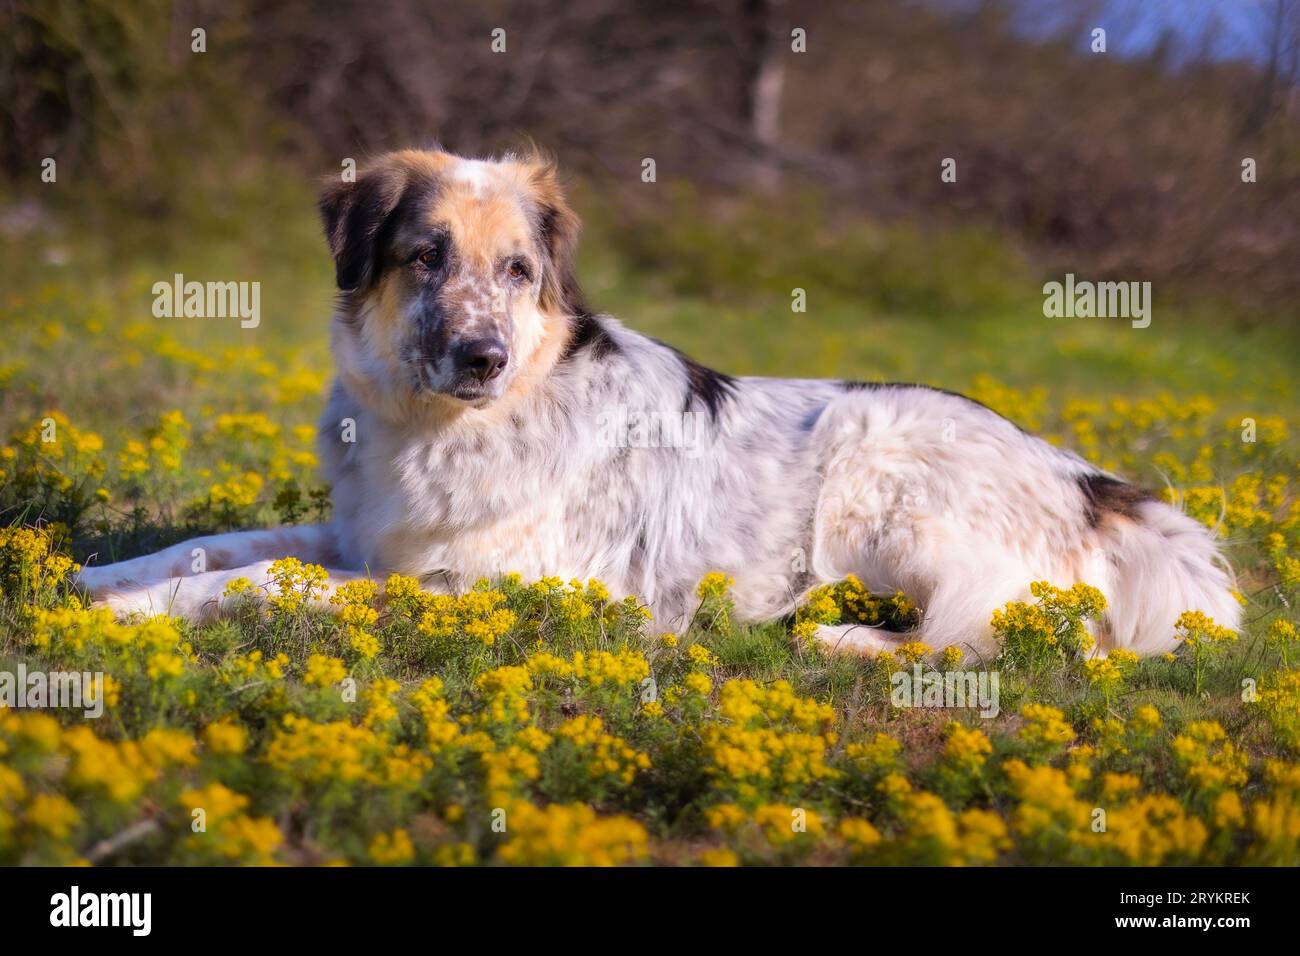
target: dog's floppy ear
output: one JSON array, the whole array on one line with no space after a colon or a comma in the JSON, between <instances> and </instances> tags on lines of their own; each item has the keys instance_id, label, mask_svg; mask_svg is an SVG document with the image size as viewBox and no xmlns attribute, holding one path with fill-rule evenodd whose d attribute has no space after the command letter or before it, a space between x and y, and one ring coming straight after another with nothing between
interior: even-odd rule
<instances>
[{"instance_id":1,"label":"dog's floppy ear","mask_svg":"<svg viewBox=\"0 0 1300 956\"><path fill-rule=\"evenodd\" d=\"M534 155L528 162L528 182L532 197L538 208L538 229L540 242L547 259L543 272L540 303L544 309L573 316L588 315L589 310L576 275L576 255L581 226L580 220L567 203L558 179L554 160Z\"/></svg>"},{"instance_id":2,"label":"dog's floppy ear","mask_svg":"<svg viewBox=\"0 0 1300 956\"><path fill-rule=\"evenodd\" d=\"M405 192L407 178L403 168L382 162L357 174L355 182L330 182L323 190L318 205L322 216L325 233L336 267L336 281L340 290L351 291L367 288L377 277L379 259L382 253L382 232Z\"/></svg>"}]
</instances>

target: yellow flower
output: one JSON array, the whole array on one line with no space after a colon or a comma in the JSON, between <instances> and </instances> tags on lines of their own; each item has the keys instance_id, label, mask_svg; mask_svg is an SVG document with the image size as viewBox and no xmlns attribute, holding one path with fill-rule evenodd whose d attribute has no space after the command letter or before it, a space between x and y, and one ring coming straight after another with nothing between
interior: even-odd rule
<instances>
[{"instance_id":1,"label":"yellow flower","mask_svg":"<svg viewBox=\"0 0 1300 956\"><path fill-rule=\"evenodd\" d=\"M237 596L253 594L258 590L248 578L240 576L227 583L223 593L226 596Z\"/></svg>"},{"instance_id":2,"label":"yellow flower","mask_svg":"<svg viewBox=\"0 0 1300 956\"><path fill-rule=\"evenodd\" d=\"M1084 673L1090 685L1097 689L1109 699L1122 685L1127 672L1131 666L1126 658L1116 658L1116 652L1104 658L1091 658L1083 662Z\"/></svg>"},{"instance_id":3,"label":"yellow flower","mask_svg":"<svg viewBox=\"0 0 1300 956\"><path fill-rule=\"evenodd\" d=\"M264 484L263 476L257 472L247 471L240 474L232 476L223 482L212 485L208 491L213 504L238 509L250 508L255 504Z\"/></svg>"},{"instance_id":4,"label":"yellow flower","mask_svg":"<svg viewBox=\"0 0 1300 956\"><path fill-rule=\"evenodd\" d=\"M1219 647L1237 642L1238 633L1218 624L1200 611L1185 611L1180 616L1176 624L1180 639L1187 645L1193 647Z\"/></svg>"},{"instance_id":5,"label":"yellow flower","mask_svg":"<svg viewBox=\"0 0 1300 956\"><path fill-rule=\"evenodd\" d=\"M774 796L794 794L813 781L833 779L840 774L827 760L836 737L831 731L835 717L833 708L795 695L789 683L780 679L765 687L749 680L727 681L720 690L718 708L722 721L703 725L701 733L710 761L709 773L717 789L731 791L747 802L764 792Z\"/></svg>"},{"instance_id":6,"label":"yellow flower","mask_svg":"<svg viewBox=\"0 0 1300 956\"><path fill-rule=\"evenodd\" d=\"M615 866L639 862L647 855L649 837L640 823L623 816L598 817L592 808L584 804L561 805L553 803L541 810L528 802L516 802L505 808L508 839L497 852L501 862L513 865L584 866Z\"/></svg>"},{"instance_id":7,"label":"yellow flower","mask_svg":"<svg viewBox=\"0 0 1300 956\"><path fill-rule=\"evenodd\" d=\"M820 815L809 809L797 808L781 804L759 806L754 812L753 818L768 843L774 846L781 846L801 839L821 837L825 830Z\"/></svg>"},{"instance_id":8,"label":"yellow flower","mask_svg":"<svg viewBox=\"0 0 1300 956\"><path fill-rule=\"evenodd\" d=\"M366 660L372 659L380 652L380 643L373 635L359 628L349 628L349 646L362 658Z\"/></svg>"},{"instance_id":9,"label":"yellow flower","mask_svg":"<svg viewBox=\"0 0 1300 956\"><path fill-rule=\"evenodd\" d=\"M378 611L373 605L378 598L379 588L376 583L368 579L354 579L343 583L336 587L330 598L330 603L341 608L340 618L344 624L357 628L369 628L378 621Z\"/></svg>"},{"instance_id":10,"label":"yellow flower","mask_svg":"<svg viewBox=\"0 0 1300 956\"><path fill-rule=\"evenodd\" d=\"M80 821L80 816L76 808L63 796L42 793L34 795L26 811L25 819L28 824L57 839L65 839Z\"/></svg>"},{"instance_id":11,"label":"yellow flower","mask_svg":"<svg viewBox=\"0 0 1300 956\"><path fill-rule=\"evenodd\" d=\"M20 800L26 795L27 791L21 775L10 767L0 764L0 806ZM0 755L5 751L0 746Z\"/></svg>"},{"instance_id":12,"label":"yellow flower","mask_svg":"<svg viewBox=\"0 0 1300 956\"><path fill-rule=\"evenodd\" d=\"M1244 825L1245 819L1244 810L1239 796L1236 792L1229 790L1221 793L1215 800L1213 812L1214 825L1222 829L1228 829Z\"/></svg>"},{"instance_id":13,"label":"yellow flower","mask_svg":"<svg viewBox=\"0 0 1300 956\"><path fill-rule=\"evenodd\" d=\"M1063 712L1056 708L1040 704L1027 704L1022 709L1021 713L1026 722L1020 732L1021 738L1029 743L1048 748L1062 747L1075 739L1073 728L1065 721Z\"/></svg>"},{"instance_id":14,"label":"yellow flower","mask_svg":"<svg viewBox=\"0 0 1300 956\"><path fill-rule=\"evenodd\" d=\"M922 642L916 641L901 644L897 649L897 653L900 658L909 663L914 663L922 660L929 656L932 652L932 648Z\"/></svg>"},{"instance_id":15,"label":"yellow flower","mask_svg":"<svg viewBox=\"0 0 1300 956\"><path fill-rule=\"evenodd\" d=\"M347 668L342 660L327 655L313 654L307 660L306 672L303 679L305 684L310 686L327 687L339 684L347 675Z\"/></svg>"},{"instance_id":16,"label":"yellow flower","mask_svg":"<svg viewBox=\"0 0 1300 956\"><path fill-rule=\"evenodd\" d=\"M147 733L139 742L139 749L144 758L152 765L159 768L171 766L190 766L197 762L194 752L195 740L186 732L164 728L155 728Z\"/></svg>"},{"instance_id":17,"label":"yellow flower","mask_svg":"<svg viewBox=\"0 0 1300 956\"><path fill-rule=\"evenodd\" d=\"M328 574L325 568L314 564L305 564L296 557L286 557L273 562L267 572L273 583L268 600L273 609L284 614L295 614L326 593Z\"/></svg>"},{"instance_id":18,"label":"yellow flower","mask_svg":"<svg viewBox=\"0 0 1300 956\"><path fill-rule=\"evenodd\" d=\"M1187 813L1177 800L1166 794L1143 795L1112 809L1107 815L1107 830L1099 836L1102 844L1119 852L1131 863L1150 866L1195 859L1205 844L1207 832L1203 822Z\"/></svg>"},{"instance_id":19,"label":"yellow flower","mask_svg":"<svg viewBox=\"0 0 1300 956\"><path fill-rule=\"evenodd\" d=\"M709 572L700 582L697 589L697 594L702 600L711 598L720 599L725 597L727 592L734 583L732 578L720 572Z\"/></svg>"},{"instance_id":20,"label":"yellow flower","mask_svg":"<svg viewBox=\"0 0 1300 956\"><path fill-rule=\"evenodd\" d=\"M870 743L862 744L857 743L849 744L846 748L846 756L852 760L861 762L869 768L877 770L890 770L896 766L901 749L901 742L887 734L878 732Z\"/></svg>"},{"instance_id":21,"label":"yellow flower","mask_svg":"<svg viewBox=\"0 0 1300 956\"><path fill-rule=\"evenodd\" d=\"M698 858L699 863L704 866L718 868L735 867L740 864L735 852L727 848L712 848L701 852Z\"/></svg>"},{"instance_id":22,"label":"yellow flower","mask_svg":"<svg viewBox=\"0 0 1300 956\"><path fill-rule=\"evenodd\" d=\"M689 646L687 650L688 659L694 664L701 666L711 666L714 662L714 657L710 651L701 644L696 643Z\"/></svg>"},{"instance_id":23,"label":"yellow flower","mask_svg":"<svg viewBox=\"0 0 1300 956\"><path fill-rule=\"evenodd\" d=\"M241 725L228 721L220 721L210 724L203 732L203 739L210 752L219 755L237 755L243 753L246 748L248 736L247 732Z\"/></svg>"},{"instance_id":24,"label":"yellow flower","mask_svg":"<svg viewBox=\"0 0 1300 956\"><path fill-rule=\"evenodd\" d=\"M391 699L401 687L395 680L381 678L374 681L366 690L363 696L366 707L365 724L371 727L378 727L389 723L397 717L397 711Z\"/></svg>"},{"instance_id":25,"label":"yellow flower","mask_svg":"<svg viewBox=\"0 0 1300 956\"><path fill-rule=\"evenodd\" d=\"M877 828L864 818L842 818L837 826L837 834L849 848L851 853L861 854L877 846L881 841L881 836Z\"/></svg>"},{"instance_id":26,"label":"yellow flower","mask_svg":"<svg viewBox=\"0 0 1300 956\"><path fill-rule=\"evenodd\" d=\"M182 675L184 667L184 661L179 655L168 652L160 652L150 656L147 663L146 671L151 680L160 681L169 678L175 678Z\"/></svg>"},{"instance_id":27,"label":"yellow flower","mask_svg":"<svg viewBox=\"0 0 1300 956\"><path fill-rule=\"evenodd\" d=\"M1193 721L1186 726L1183 733L1173 739L1171 747L1178 763L1190 782L1214 794L1226 788L1234 788L1243 785L1247 778L1247 757L1230 742L1223 727L1215 721Z\"/></svg>"},{"instance_id":28,"label":"yellow flower","mask_svg":"<svg viewBox=\"0 0 1300 956\"><path fill-rule=\"evenodd\" d=\"M214 822L229 818L244 810L249 804L248 798L244 795L236 792L219 783L213 783L201 788L189 788L181 792L179 799L180 805L189 810L202 809L208 820Z\"/></svg>"},{"instance_id":29,"label":"yellow flower","mask_svg":"<svg viewBox=\"0 0 1300 956\"><path fill-rule=\"evenodd\" d=\"M1138 706L1134 711L1132 721L1133 727L1143 733L1148 734L1153 733L1161 727L1163 722L1159 710L1150 704Z\"/></svg>"},{"instance_id":30,"label":"yellow flower","mask_svg":"<svg viewBox=\"0 0 1300 956\"><path fill-rule=\"evenodd\" d=\"M705 674L698 672L691 672L684 676L682 682L683 687L691 693L700 696L708 696L712 691L712 680Z\"/></svg>"},{"instance_id":31,"label":"yellow flower","mask_svg":"<svg viewBox=\"0 0 1300 956\"><path fill-rule=\"evenodd\" d=\"M748 819L743 809L735 804L726 803L718 805L709 809L706 813L706 820L711 828L722 830L733 830L744 824Z\"/></svg>"},{"instance_id":32,"label":"yellow flower","mask_svg":"<svg viewBox=\"0 0 1300 956\"><path fill-rule=\"evenodd\" d=\"M806 642L815 637L819 630L820 626L816 621L805 617L804 619L797 621L792 630L793 636L801 641Z\"/></svg>"},{"instance_id":33,"label":"yellow flower","mask_svg":"<svg viewBox=\"0 0 1300 956\"><path fill-rule=\"evenodd\" d=\"M992 753L992 744L988 737L979 729L965 727L957 722L950 722L947 727L948 738L944 748L944 757L961 770L968 773L977 773L983 765L987 756Z\"/></svg>"},{"instance_id":34,"label":"yellow flower","mask_svg":"<svg viewBox=\"0 0 1300 956\"><path fill-rule=\"evenodd\" d=\"M1077 798L1065 772L1050 766L1030 767L1022 761L1013 759L1002 764L1012 791L1019 801L1012 818L1016 831L1026 838L1033 839L1042 837L1051 838L1057 834L1073 835L1089 832L1092 806Z\"/></svg>"},{"instance_id":35,"label":"yellow flower","mask_svg":"<svg viewBox=\"0 0 1300 956\"><path fill-rule=\"evenodd\" d=\"M1123 773L1107 772L1102 776L1102 791L1105 798L1109 801L1115 802L1128 795L1137 791L1140 787L1140 780L1136 775Z\"/></svg>"},{"instance_id":36,"label":"yellow flower","mask_svg":"<svg viewBox=\"0 0 1300 956\"><path fill-rule=\"evenodd\" d=\"M255 865L266 865L272 862L272 855L284 840L276 824L268 818L252 818L244 812L249 805L249 798L218 783L211 783L204 787L187 789L180 794L179 803L193 820L203 820L203 828L193 832L186 839L186 847L205 859L226 863L243 862Z\"/></svg>"},{"instance_id":37,"label":"yellow flower","mask_svg":"<svg viewBox=\"0 0 1300 956\"><path fill-rule=\"evenodd\" d=\"M369 847L369 855L375 864L388 866L401 865L411 862L415 855L414 846L406 830L399 828L389 833L380 833L375 836Z\"/></svg>"}]
</instances>

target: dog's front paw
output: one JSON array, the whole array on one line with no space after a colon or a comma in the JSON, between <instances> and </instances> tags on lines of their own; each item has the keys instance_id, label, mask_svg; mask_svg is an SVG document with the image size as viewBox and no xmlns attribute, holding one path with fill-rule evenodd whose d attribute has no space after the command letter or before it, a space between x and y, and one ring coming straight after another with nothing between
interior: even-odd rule
<instances>
[{"instance_id":1,"label":"dog's front paw","mask_svg":"<svg viewBox=\"0 0 1300 956\"><path fill-rule=\"evenodd\" d=\"M72 578L75 587L96 601L104 600L111 594L115 592L125 593L143 587L144 583L133 580L129 575L124 574L117 564L85 566Z\"/></svg>"},{"instance_id":2,"label":"dog's front paw","mask_svg":"<svg viewBox=\"0 0 1300 956\"><path fill-rule=\"evenodd\" d=\"M92 586L88 589L92 597L92 607L111 609L117 617L127 618L137 614L147 617L159 615L171 615L173 605L173 593L163 593L158 586L121 589L110 587L96 587Z\"/></svg>"},{"instance_id":3,"label":"dog's front paw","mask_svg":"<svg viewBox=\"0 0 1300 956\"><path fill-rule=\"evenodd\" d=\"M201 601L196 600L195 588L187 587L187 578L175 578L141 586L112 587L95 593L92 606L110 608L118 618L139 615L144 617L165 616L199 620L202 616Z\"/></svg>"},{"instance_id":4,"label":"dog's front paw","mask_svg":"<svg viewBox=\"0 0 1300 956\"><path fill-rule=\"evenodd\" d=\"M247 578L259 589L266 583L271 562L266 561L230 571L210 572L141 584L129 581L124 585L113 585L94 595L95 606L111 608L119 616L138 614L146 616L166 615L196 622L206 622L219 617L228 586L236 578Z\"/></svg>"}]
</instances>

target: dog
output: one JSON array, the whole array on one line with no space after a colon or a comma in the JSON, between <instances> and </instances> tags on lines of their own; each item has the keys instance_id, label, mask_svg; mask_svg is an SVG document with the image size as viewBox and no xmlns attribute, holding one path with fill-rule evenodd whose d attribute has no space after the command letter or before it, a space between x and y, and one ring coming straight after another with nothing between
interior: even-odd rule
<instances>
[{"instance_id":1,"label":"dog","mask_svg":"<svg viewBox=\"0 0 1300 956\"><path fill-rule=\"evenodd\" d=\"M614 595L644 599L661 630L683 629L696 611L698 581L714 570L731 576L735 620L757 622L788 616L814 588L855 575L874 593L905 592L921 608L920 626L906 635L864 626L822 626L817 636L831 648L874 654L910 640L996 652L990 616L1007 602L1028 598L1030 582L1090 583L1109 599L1096 635L1101 653L1118 647L1149 655L1173 649L1179 613L1197 609L1234 628L1240 615L1230 574L1208 529L1175 508L1028 433L973 399L922 385L743 377L723 375L587 306L574 269L580 222L566 201L553 161L532 153L480 161L435 149L398 151L378 157L349 182L327 185L319 203L339 291L331 332L336 374L319 430L320 457L335 509L329 524L237 532L195 539L156 554L81 571L80 582L97 600L119 611L208 619L228 610L227 583L242 576L269 590L268 565L287 555L328 568L331 588L349 579L400 572L435 590L457 592L505 572L603 581ZM657 430L673 441L629 440L610 421L690 422Z\"/></svg>"}]
</instances>

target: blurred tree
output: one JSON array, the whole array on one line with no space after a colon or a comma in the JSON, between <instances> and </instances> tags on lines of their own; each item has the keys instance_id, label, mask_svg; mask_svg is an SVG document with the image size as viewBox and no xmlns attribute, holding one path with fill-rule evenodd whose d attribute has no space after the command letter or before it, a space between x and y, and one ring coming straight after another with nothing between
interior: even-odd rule
<instances>
[{"instance_id":1,"label":"blurred tree","mask_svg":"<svg viewBox=\"0 0 1300 956\"><path fill-rule=\"evenodd\" d=\"M599 180L603 193L629 209L666 215L661 191L645 189L638 175L643 158L654 157L662 184L695 183L704 202L723 210L740 189L757 184L769 198L811 190L827 194L827 218L906 217L922 226L986 222L1037 252L1044 267L1168 280L1258 303L1294 302L1300 292L1300 101L1300 0L1263 0L1256 19L1232 24L1250 33L1251 56L1226 56L1219 18L1206 15L1194 31L1176 19L1184 7L1115 0L1010 0L837 0L797 7L782 0L691 0L667 5L654 0L489 0L431 5L403 0L137 0L0 0L0 156L9 179L35 187L42 157L57 156L67 175L157 216L219 193L284 161L312 173L392 147L435 142L474 154L517 146L527 135L561 155L566 168ZM1083 40L1099 17L1111 26L1113 54L1093 55ZM1258 159L1259 180L1245 188L1238 174L1243 156ZM806 30L808 53L791 52L791 29ZM957 182L940 181L939 163L957 160ZM191 30L206 29L206 53L191 52ZM505 49L493 49L493 30L505 30Z\"/></svg>"}]
</instances>

